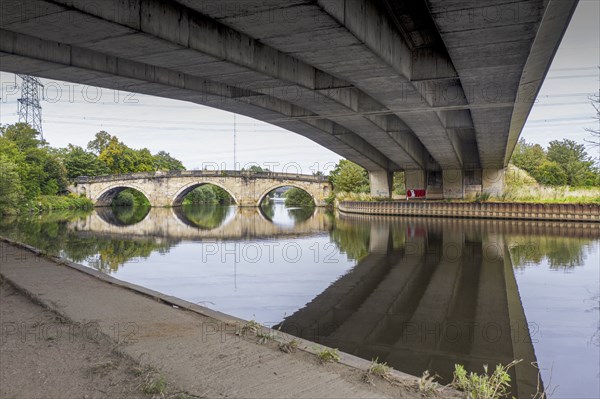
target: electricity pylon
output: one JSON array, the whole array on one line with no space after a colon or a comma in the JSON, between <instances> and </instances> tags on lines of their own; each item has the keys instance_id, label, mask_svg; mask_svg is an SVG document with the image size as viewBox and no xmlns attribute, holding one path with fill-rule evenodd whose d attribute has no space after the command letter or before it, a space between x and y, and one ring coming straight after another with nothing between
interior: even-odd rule
<instances>
[{"instance_id":1,"label":"electricity pylon","mask_svg":"<svg viewBox=\"0 0 600 399\"><path fill-rule=\"evenodd\" d=\"M31 76L19 74L18 76L22 79L21 94L21 98L18 99L18 111L19 122L23 122L29 124L31 127L39 132L43 141L42 122L42 110L39 99L39 88L43 88L43 86L39 80L40 79Z\"/></svg>"}]
</instances>

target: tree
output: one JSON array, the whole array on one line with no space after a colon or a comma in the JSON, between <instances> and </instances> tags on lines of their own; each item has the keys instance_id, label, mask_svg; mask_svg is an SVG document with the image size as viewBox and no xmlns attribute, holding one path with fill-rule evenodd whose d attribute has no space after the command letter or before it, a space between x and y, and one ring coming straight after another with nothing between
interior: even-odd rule
<instances>
[{"instance_id":1,"label":"tree","mask_svg":"<svg viewBox=\"0 0 600 399\"><path fill-rule=\"evenodd\" d=\"M358 165L348 160L340 160L340 162L336 165L334 169L330 174L330 180L337 192L343 191L350 192L369 192L369 179L367 171Z\"/></svg>"},{"instance_id":2,"label":"tree","mask_svg":"<svg viewBox=\"0 0 600 399\"><path fill-rule=\"evenodd\" d=\"M93 153L85 150L82 147L69 144L68 148L63 151L62 155L62 159L67 172L67 176L70 180L80 176L97 176L109 173L109 169L106 164L99 160L97 156Z\"/></svg>"},{"instance_id":3,"label":"tree","mask_svg":"<svg viewBox=\"0 0 600 399\"><path fill-rule=\"evenodd\" d=\"M293 187L284 193L285 199L285 206L315 206L314 202L311 196L305 191L301 189Z\"/></svg>"},{"instance_id":4,"label":"tree","mask_svg":"<svg viewBox=\"0 0 600 399\"><path fill-rule=\"evenodd\" d=\"M405 173L403 172L394 172L393 177L393 192L394 194L403 195L406 193L405 182Z\"/></svg>"},{"instance_id":5,"label":"tree","mask_svg":"<svg viewBox=\"0 0 600 399\"><path fill-rule=\"evenodd\" d=\"M154 170L166 171L177 170L185 170L185 168L182 163L182 162L172 157L169 153L164 151L161 151L154 155L153 163L154 165Z\"/></svg>"},{"instance_id":6,"label":"tree","mask_svg":"<svg viewBox=\"0 0 600 399\"><path fill-rule=\"evenodd\" d=\"M45 146L47 142L39 138L38 139L39 132L26 123L19 122L11 125L0 126L0 132L3 137L15 143L18 149L23 152L33 149Z\"/></svg>"},{"instance_id":7,"label":"tree","mask_svg":"<svg viewBox=\"0 0 600 399\"><path fill-rule=\"evenodd\" d=\"M550 142L547 153L548 160L555 162L563 169L567 177L567 184L571 186L580 186L589 184L590 174L594 174L593 166L594 162L590 160L583 144L577 144L574 140L565 139L561 141L555 140Z\"/></svg>"},{"instance_id":8,"label":"tree","mask_svg":"<svg viewBox=\"0 0 600 399\"><path fill-rule=\"evenodd\" d=\"M212 185L203 185L198 187L189 193L185 198L185 203L196 204L216 204L217 200L216 196L211 186Z\"/></svg>"},{"instance_id":9,"label":"tree","mask_svg":"<svg viewBox=\"0 0 600 399\"><path fill-rule=\"evenodd\" d=\"M595 110L595 117L598 121L598 126L596 129L586 128L585 130L591 134L591 140L585 139L586 142L590 143L592 148L597 148L600 152L600 95L595 95L590 97L591 103ZM599 156L600 159L600 153Z\"/></svg>"},{"instance_id":10,"label":"tree","mask_svg":"<svg viewBox=\"0 0 600 399\"><path fill-rule=\"evenodd\" d=\"M542 164L537 167L536 172L536 178L537 182L547 185L555 186L566 185L568 180L567 175L560 165L554 161L544 160Z\"/></svg>"},{"instance_id":11,"label":"tree","mask_svg":"<svg viewBox=\"0 0 600 399\"><path fill-rule=\"evenodd\" d=\"M546 154L543 148L538 144L528 144L522 137L517 144L511 158L511 163L529 173L535 178L536 170L546 159Z\"/></svg>"},{"instance_id":12,"label":"tree","mask_svg":"<svg viewBox=\"0 0 600 399\"><path fill-rule=\"evenodd\" d=\"M271 171L267 168L262 168L261 166L257 165L251 165L248 169L242 168L242 171L247 171L255 173L268 172L270 172Z\"/></svg>"},{"instance_id":13,"label":"tree","mask_svg":"<svg viewBox=\"0 0 600 399\"><path fill-rule=\"evenodd\" d=\"M20 167L5 155L0 153L0 214L5 214L14 212L19 208L24 197L24 188L21 182L21 178L18 169Z\"/></svg>"},{"instance_id":14,"label":"tree","mask_svg":"<svg viewBox=\"0 0 600 399\"><path fill-rule=\"evenodd\" d=\"M96 132L94 140L90 141L87 146L88 150L93 152L99 156L109 145L112 140L117 138L104 131L101 131L97 133Z\"/></svg>"}]
</instances>

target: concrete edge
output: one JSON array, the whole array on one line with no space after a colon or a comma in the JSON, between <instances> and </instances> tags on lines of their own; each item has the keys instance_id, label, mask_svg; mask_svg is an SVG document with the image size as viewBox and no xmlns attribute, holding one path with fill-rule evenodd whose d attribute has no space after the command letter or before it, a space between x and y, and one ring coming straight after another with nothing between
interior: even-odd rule
<instances>
[{"instance_id":1,"label":"concrete edge","mask_svg":"<svg viewBox=\"0 0 600 399\"><path fill-rule=\"evenodd\" d=\"M176 308L188 311L210 318L228 325L244 326L249 321L217 311L171 296L134 284L126 282L85 266L72 262L65 258L49 255L34 247L0 235L0 241L19 248L24 249L59 265L65 266L108 283L134 292ZM284 336L291 337L298 342L298 349L316 356L319 350L325 348L336 349L285 333L263 326L262 333L267 334L277 343L285 343L291 341ZM338 363L362 372L367 372L372 362L344 352L338 351L341 359ZM50 307L35 294L25 289L0 273L0 277L22 292L35 302L53 312L70 321L70 320L57 310ZM418 384L418 377L397 370L391 369L391 376L399 380L409 381ZM445 390L450 388L440 385Z\"/></svg>"},{"instance_id":2,"label":"concrete edge","mask_svg":"<svg viewBox=\"0 0 600 399\"><path fill-rule=\"evenodd\" d=\"M414 212L390 212L368 209L353 209L340 204L337 208L340 212L346 213L372 215L379 215L395 217L404 217L408 216L413 217L430 217L450 219L468 219L491 220L537 221L578 223L589 224L595 224L600 223L600 218L593 218L585 220L569 217L566 214L564 218L555 218L538 216L519 217L508 215L495 216L493 215L479 215L473 214L465 215L447 214L436 210L427 212L422 212L418 209ZM498 204L506 205L507 204L514 205L525 204L527 203L509 203L488 202L484 203L493 205ZM358 204L362 201L345 201L353 205ZM432 201L428 204L445 204L441 201ZM551 205L571 205L580 206L583 204L548 204ZM380 201L381 204L386 204L387 201ZM470 203L457 203L460 204L472 204Z\"/></svg>"}]
</instances>

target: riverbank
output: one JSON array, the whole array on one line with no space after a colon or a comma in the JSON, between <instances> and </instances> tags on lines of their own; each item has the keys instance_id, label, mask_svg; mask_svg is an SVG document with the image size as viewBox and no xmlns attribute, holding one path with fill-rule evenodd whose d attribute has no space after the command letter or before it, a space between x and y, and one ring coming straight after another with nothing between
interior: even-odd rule
<instances>
[{"instance_id":1,"label":"riverbank","mask_svg":"<svg viewBox=\"0 0 600 399\"><path fill-rule=\"evenodd\" d=\"M0 215L13 215L21 213L34 212L34 213L55 211L68 210L91 210L94 208L94 204L89 198L75 195L42 195L24 204L21 208L9 207L0 207Z\"/></svg>"},{"instance_id":2,"label":"riverbank","mask_svg":"<svg viewBox=\"0 0 600 399\"><path fill-rule=\"evenodd\" d=\"M395 384L376 378L369 384L364 381L370 362L340 352L340 363L322 364L315 354L321 348L309 341L297 339L298 351L294 353L284 353L279 346L295 339L268 329L258 329L260 337L250 332L247 322L188 302L121 281L83 266L65 260L45 257L33 248L1 240L0 245L0 273L8 282L43 306L57 313L65 319L80 326L85 338L91 336L111 340L115 352L138 363L143 367L155 369L168 385L193 397L398 397L412 398L423 397L417 386L417 378L394 371ZM71 383L71 375L63 373L58 377L65 386ZM456 393L446 388L441 396L447 397Z\"/></svg>"},{"instance_id":3,"label":"riverbank","mask_svg":"<svg viewBox=\"0 0 600 399\"><path fill-rule=\"evenodd\" d=\"M477 203L412 200L410 201L343 201L339 203L338 208L341 212L380 215L423 216L462 218L495 219L526 220L569 221L600 223L600 204L563 204L527 203L483 202Z\"/></svg>"}]
</instances>

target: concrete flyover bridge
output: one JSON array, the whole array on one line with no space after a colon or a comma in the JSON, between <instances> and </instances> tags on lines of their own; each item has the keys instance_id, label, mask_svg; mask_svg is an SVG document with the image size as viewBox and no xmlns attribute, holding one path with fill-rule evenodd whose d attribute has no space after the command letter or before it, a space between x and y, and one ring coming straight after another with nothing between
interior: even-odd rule
<instances>
[{"instance_id":1,"label":"concrete flyover bridge","mask_svg":"<svg viewBox=\"0 0 600 399\"><path fill-rule=\"evenodd\" d=\"M3 0L0 22L0 65L1 70L183 100L246 115L298 133L368 169L373 195L390 195L392 171L406 171L407 189L428 189L428 197L460 198L473 191L499 192L503 185L503 169L507 163L576 6L578 0L418 0L404 1L382 0L204 0L106 0L98 3L75 0Z\"/></svg>"},{"instance_id":2,"label":"concrete flyover bridge","mask_svg":"<svg viewBox=\"0 0 600 399\"><path fill-rule=\"evenodd\" d=\"M237 205L244 207L248 206L253 207L259 206L267 194L276 188L288 186L304 190L312 197L316 206L325 206L325 198L330 195L332 188L327 177L285 173L237 171L220 171L193 170L189 171L148 172L119 175L110 175L95 177L80 177L75 179L74 186L70 189L75 193L85 195L93 201L97 207L109 206L117 194L123 190L129 188L134 189L144 194L153 207L163 207L180 206L185 196L197 187L207 184L211 184L221 187L229 193Z\"/></svg>"}]
</instances>

